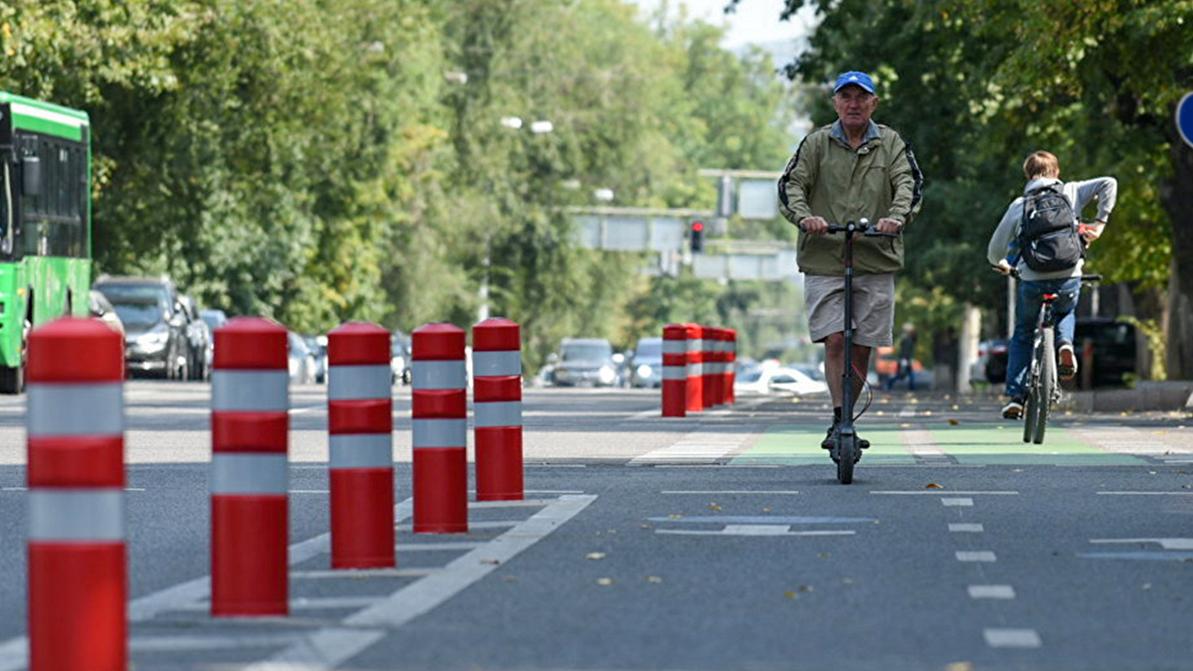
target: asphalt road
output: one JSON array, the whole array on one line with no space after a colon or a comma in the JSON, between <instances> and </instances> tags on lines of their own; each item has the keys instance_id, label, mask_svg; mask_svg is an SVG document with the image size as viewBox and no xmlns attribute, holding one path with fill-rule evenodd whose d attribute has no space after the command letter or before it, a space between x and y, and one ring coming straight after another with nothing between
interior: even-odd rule
<instances>
[{"instance_id":1,"label":"asphalt road","mask_svg":"<svg viewBox=\"0 0 1193 671\"><path fill-rule=\"evenodd\" d=\"M1193 669L1193 418L1171 415L1059 416L1044 446L1023 445L1017 425L997 420L995 401L901 394L878 396L859 426L872 443L851 486L840 486L819 443L828 406L821 400L741 399L738 406L671 421L659 418L657 391L528 390L524 406L527 502L472 505L468 535L411 534L409 392L398 390L395 441L399 569L371 573L328 571L325 389L314 386L293 390L290 489L290 618L214 620L207 615L209 446L206 385L138 382L127 385L128 527L132 658L135 669L941 669ZM24 439L22 399L0 400L0 671L22 668L25 655Z\"/></svg>"}]
</instances>

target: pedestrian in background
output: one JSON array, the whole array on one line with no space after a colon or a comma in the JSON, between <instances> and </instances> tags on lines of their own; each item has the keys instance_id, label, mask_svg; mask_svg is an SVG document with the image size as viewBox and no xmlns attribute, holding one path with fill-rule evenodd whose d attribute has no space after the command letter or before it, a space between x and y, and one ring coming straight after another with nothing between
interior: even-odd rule
<instances>
[{"instance_id":1,"label":"pedestrian in background","mask_svg":"<svg viewBox=\"0 0 1193 671\"><path fill-rule=\"evenodd\" d=\"M841 418L844 353L844 235L827 235L829 223L840 224L865 218L874 223L878 231L895 237L858 236L854 242L853 316L854 326L852 361L857 370L853 399L859 396L869 365L872 348L892 345L894 309L894 276L903 266L903 229L920 208L923 178L910 147L896 131L871 120L879 101L872 78L867 73L852 71L841 74L834 85L832 102L839 119L832 124L815 130L802 141L778 182L779 207L784 217L801 229L797 250L798 267L805 275L804 289L811 339L826 346L826 375L834 408L834 420L821 447L831 449L834 433ZM864 449L869 441L858 439Z\"/></svg>"},{"instance_id":2,"label":"pedestrian in background","mask_svg":"<svg viewBox=\"0 0 1193 671\"><path fill-rule=\"evenodd\" d=\"M910 323L904 323L897 353L897 367L896 374L889 378L886 383L886 390L892 390L896 382L906 377L908 381L908 391L915 391L915 382L913 364L915 355L917 335L914 325Z\"/></svg>"}]
</instances>

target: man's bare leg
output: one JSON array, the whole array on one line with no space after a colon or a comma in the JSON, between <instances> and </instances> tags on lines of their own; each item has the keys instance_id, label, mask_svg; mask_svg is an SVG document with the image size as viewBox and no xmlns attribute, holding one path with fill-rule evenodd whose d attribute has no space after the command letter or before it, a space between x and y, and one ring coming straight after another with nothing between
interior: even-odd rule
<instances>
[{"instance_id":1,"label":"man's bare leg","mask_svg":"<svg viewBox=\"0 0 1193 671\"><path fill-rule=\"evenodd\" d=\"M825 370L826 378L834 408L842 407L843 402L842 393L842 378L844 371L844 333L836 333L828 336L824 342L826 350ZM855 372L853 379L853 398L855 405L861 393L869 365L872 348L865 346L853 344L852 361Z\"/></svg>"}]
</instances>

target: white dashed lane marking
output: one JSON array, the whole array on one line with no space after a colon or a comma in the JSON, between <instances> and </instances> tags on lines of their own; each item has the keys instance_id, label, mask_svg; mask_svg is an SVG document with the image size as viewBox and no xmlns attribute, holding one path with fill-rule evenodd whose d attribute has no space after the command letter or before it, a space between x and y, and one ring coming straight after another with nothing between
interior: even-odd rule
<instances>
[{"instance_id":1,"label":"white dashed lane marking","mask_svg":"<svg viewBox=\"0 0 1193 671\"><path fill-rule=\"evenodd\" d=\"M943 506L950 507L973 507L973 499L969 497L946 498L948 497L940 499Z\"/></svg>"},{"instance_id":2,"label":"white dashed lane marking","mask_svg":"<svg viewBox=\"0 0 1193 671\"><path fill-rule=\"evenodd\" d=\"M1033 629L989 628L984 630L984 637L988 645L995 648L1038 648L1043 644L1037 632Z\"/></svg>"},{"instance_id":3,"label":"white dashed lane marking","mask_svg":"<svg viewBox=\"0 0 1193 671\"><path fill-rule=\"evenodd\" d=\"M984 528L982 523L949 523L948 526L949 531L955 533L984 533Z\"/></svg>"},{"instance_id":4,"label":"white dashed lane marking","mask_svg":"<svg viewBox=\"0 0 1193 671\"><path fill-rule=\"evenodd\" d=\"M961 562L975 562L988 563L996 561L996 554L992 551L956 551L955 554L956 559Z\"/></svg>"},{"instance_id":5,"label":"white dashed lane marking","mask_svg":"<svg viewBox=\"0 0 1193 671\"><path fill-rule=\"evenodd\" d=\"M1013 587L1009 585L971 585L966 588L971 599L1015 599L1015 594Z\"/></svg>"}]
</instances>

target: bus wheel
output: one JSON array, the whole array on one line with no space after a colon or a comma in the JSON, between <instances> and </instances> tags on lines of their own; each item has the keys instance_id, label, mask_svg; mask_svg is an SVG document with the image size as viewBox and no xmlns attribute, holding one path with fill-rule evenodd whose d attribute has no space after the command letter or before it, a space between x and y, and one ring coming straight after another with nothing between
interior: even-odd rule
<instances>
[{"instance_id":1,"label":"bus wheel","mask_svg":"<svg viewBox=\"0 0 1193 671\"><path fill-rule=\"evenodd\" d=\"M31 329L31 323L27 319L23 325L22 343L19 364L14 367L0 366L0 394L18 394L24 391L25 384L24 369L27 357L27 345L29 333Z\"/></svg>"}]
</instances>

